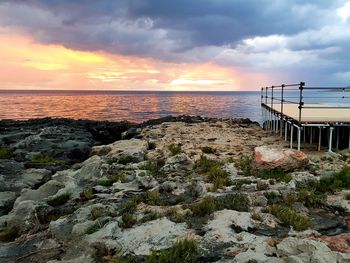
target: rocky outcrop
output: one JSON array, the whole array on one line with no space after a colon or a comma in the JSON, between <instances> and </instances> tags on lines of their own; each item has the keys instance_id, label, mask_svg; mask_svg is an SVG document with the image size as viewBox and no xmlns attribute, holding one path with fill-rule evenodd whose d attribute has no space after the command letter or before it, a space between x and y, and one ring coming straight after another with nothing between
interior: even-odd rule
<instances>
[{"instance_id":1,"label":"rocky outcrop","mask_svg":"<svg viewBox=\"0 0 350 263\"><path fill-rule=\"evenodd\" d=\"M289 171L297 169L305 168L309 161L307 156L302 152L298 151L294 149L286 149L278 148L270 146L261 146L255 148L255 155L254 164L257 169L262 170L271 170L275 169Z\"/></svg>"}]
</instances>

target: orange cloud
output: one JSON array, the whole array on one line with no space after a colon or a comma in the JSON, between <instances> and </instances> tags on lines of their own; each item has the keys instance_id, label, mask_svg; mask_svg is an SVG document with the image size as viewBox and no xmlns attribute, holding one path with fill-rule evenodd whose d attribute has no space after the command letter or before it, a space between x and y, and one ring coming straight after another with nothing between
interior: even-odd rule
<instances>
[{"instance_id":1,"label":"orange cloud","mask_svg":"<svg viewBox=\"0 0 350 263\"><path fill-rule=\"evenodd\" d=\"M0 35L0 88L5 89L89 89L112 90L226 90L237 90L242 82L237 72L230 68L211 63L198 64L192 63L169 63L150 58L132 57L110 54L102 52L88 52L71 50L59 45L46 45L33 42L29 37L14 35Z\"/></svg>"}]
</instances>

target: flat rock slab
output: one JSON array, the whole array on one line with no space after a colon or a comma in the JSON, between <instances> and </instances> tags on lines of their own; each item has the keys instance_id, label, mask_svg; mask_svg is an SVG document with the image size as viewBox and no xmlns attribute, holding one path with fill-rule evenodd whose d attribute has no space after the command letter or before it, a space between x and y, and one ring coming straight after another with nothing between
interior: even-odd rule
<instances>
[{"instance_id":1,"label":"flat rock slab","mask_svg":"<svg viewBox=\"0 0 350 263\"><path fill-rule=\"evenodd\" d=\"M288 149L278 148L270 146L261 146L255 148L255 158L254 163L256 168L260 170L268 170L277 169L287 171L303 168L307 166L309 162L308 158L303 152L292 149Z\"/></svg>"}]
</instances>

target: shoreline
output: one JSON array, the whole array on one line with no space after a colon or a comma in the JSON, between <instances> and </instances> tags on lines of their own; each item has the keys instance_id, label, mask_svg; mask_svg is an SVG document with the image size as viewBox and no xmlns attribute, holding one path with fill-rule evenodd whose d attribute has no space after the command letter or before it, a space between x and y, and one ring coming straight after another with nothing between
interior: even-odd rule
<instances>
[{"instance_id":1,"label":"shoreline","mask_svg":"<svg viewBox=\"0 0 350 263\"><path fill-rule=\"evenodd\" d=\"M225 119L194 116L171 116L135 124L124 122L105 122L48 118L25 121L0 121L0 242L2 262L96 262L111 263L129 259L133 262L144 262L152 252L167 253L168 249L177 249L176 244L191 246L196 262L247 262L252 259L261 262L283 262L294 258L321 261L348 260L350 251L350 213L348 176L350 182L350 151L345 151L332 155L307 151L303 153L288 149L288 143L261 128L258 123L245 119ZM301 253L297 248L301 246L306 248Z\"/></svg>"}]
</instances>

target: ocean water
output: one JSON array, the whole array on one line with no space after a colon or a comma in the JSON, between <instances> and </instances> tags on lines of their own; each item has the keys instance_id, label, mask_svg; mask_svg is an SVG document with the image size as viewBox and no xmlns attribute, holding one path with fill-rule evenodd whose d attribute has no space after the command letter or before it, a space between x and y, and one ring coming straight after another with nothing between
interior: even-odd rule
<instances>
[{"instance_id":1,"label":"ocean water","mask_svg":"<svg viewBox=\"0 0 350 263\"><path fill-rule=\"evenodd\" d=\"M142 122L146 120L158 118L170 115L198 115L212 117L247 118L261 123L260 96L260 92L157 92L149 91L145 92L135 91L10 91L0 90L0 119L24 119L50 117L62 117L66 118L100 120L117 121L126 120L134 122Z\"/></svg>"}]
</instances>

